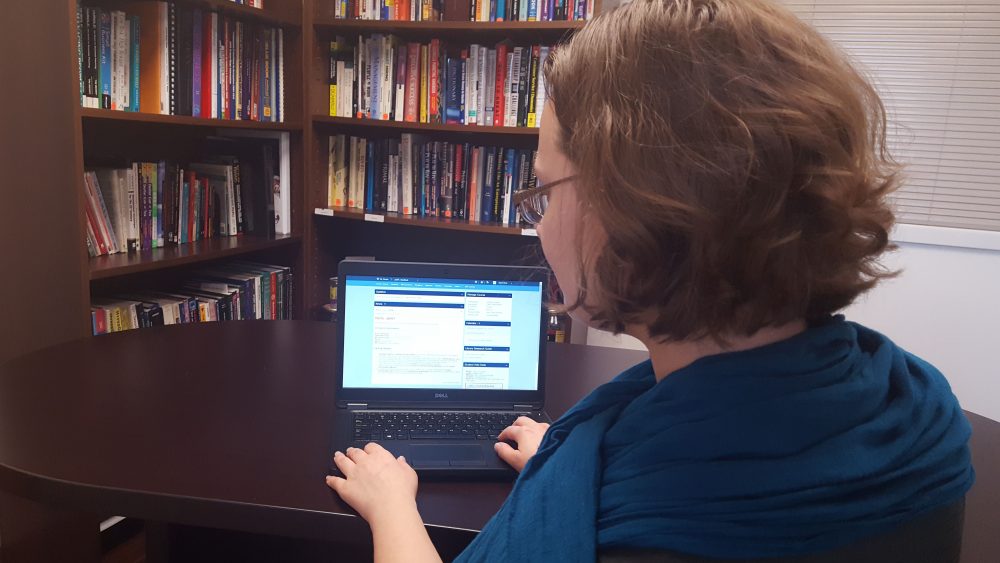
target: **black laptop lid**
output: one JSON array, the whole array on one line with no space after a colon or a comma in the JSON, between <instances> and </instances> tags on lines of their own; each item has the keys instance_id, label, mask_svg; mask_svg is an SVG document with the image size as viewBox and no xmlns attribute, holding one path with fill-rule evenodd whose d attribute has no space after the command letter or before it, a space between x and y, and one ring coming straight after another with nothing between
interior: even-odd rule
<instances>
[{"instance_id":1,"label":"black laptop lid","mask_svg":"<svg viewBox=\"0 0 1000 563\"><path fill-rule=\"evenodd\" d=\"M460 408L470 407L493 408L541 408L544 399L545 307L548 273L545 268L358 261L343 261L338 270L338 297L337 402L341 407L351 403L392 406Z\"/></svg>"}]
</instances>

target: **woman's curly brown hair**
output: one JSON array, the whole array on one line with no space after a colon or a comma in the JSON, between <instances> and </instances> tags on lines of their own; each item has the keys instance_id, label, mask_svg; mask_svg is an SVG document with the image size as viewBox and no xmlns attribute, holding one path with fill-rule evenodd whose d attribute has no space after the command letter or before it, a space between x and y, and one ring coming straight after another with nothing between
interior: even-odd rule
<instances>
[{"instance_id":1,"label":"woman's curly brown hair","mask_svg":"<svg viewBox=\"0 0 1000 563\"><path fill-rule=\"evenodd\" d=\"M826 316L846 306L889 274L876 260L889 247L888 232L894 219L885 197L899 184L899 169L885 148L886 112L875 90L835 47L789 11L767 0L637 0L597 17L550 57L545 70L547 89L560 124L561 148L578 170L576 185L584 212L598 219L608 237L605 245L582 260L577 307L583 306L601 327L618 332L635 323L647 327L652 336L669 341L754 333L762 327Z\"/></svg>"}]
</instances>

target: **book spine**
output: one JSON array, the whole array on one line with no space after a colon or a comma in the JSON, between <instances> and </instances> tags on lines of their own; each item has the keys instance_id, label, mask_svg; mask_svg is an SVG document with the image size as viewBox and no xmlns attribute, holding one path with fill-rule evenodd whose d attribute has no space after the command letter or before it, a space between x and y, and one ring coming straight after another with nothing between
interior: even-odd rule
<instances>
[{"instance_id":1,"label":"book spine","mask_svg":"<svg viewBox=\"0 0 1000 563\"><path fill-rule=\"evenodd\" d=\"M506 44L501 43L497 45L496 58L496 71L494 85L494 126L505 126L506 102L505 97L507 89L506 86L508 51Z\"/></svg>"},{"instance_id":2,"label":"book spine","mask_svg":"<svg viewBox=\"0 0 1000 563\"><path fill-rule=\"evenodd\" d=\"M479 68L479 49L478 45L471 45L466 63L466 71L465 75L466 87L464 91L466 94L466 107L467 111L466 120L467 124L474 125L479 122L479 115L478 94L479 88L478 84Z\"/></svg>"},{"instance_id":3,"label":"book spine","mask_svg":"<svg viewBox=\"0 0 1000 563\"><path fill-rule=\"evenodd\" d=\"M169 92L169 115L178 115L178 94L177 71L177 59L178 51L177 34L176 5L171 2L167 4L168 18L167 22L168 52L168 70Z\"/></svg>"},{"instance_id":4,"label":"book spine","mask_svg":"<svg viewBox=\"0 0 1000 563\"><path fill-rule=\"evenodd\" d=\"M77 45L77 66L79 86L80 103L82 107L86 107L86 99L84 83L85 83L84 72L84 38L83 7L78 3L76 7L76 23Z\"/></svg>"},{"instance_id":5,"label":"book spine","mask_svg":"<svg viewBox=\"0 0 1000 563\"><path fill-rule=\"evenodd\" d=\"M503 148L496 148L497 157L493 180L493 207L492 211L493 221L499 223L504 219L502 214L504 207L504 175L506 167L505 158L506 154Z\"/></svg>"},{"instance_id":6,"label":"book spine","mask_svg":"<svg viewBox=\"0 0 1000 563\"><path fill-rule=\"evenodd\" d=\"M519 127L526 127L529 83L531 56L531 47L526 47L522 49L520 63L518 67L518 102L516 106L515 125Z\"/></svg>"},{"instance_id":7,"label":"book spine","mask_svg":"<svg viewBox=\"0 0 1000 563\"><path fill-rule=\"evenodd\" d=\"M412 134L404 133L401 136L400 148L401 164L401 183L402 189L401 200L401 212L405 215L410 215L412 212L413 190L413 160L412 156L413 150Z\"/></svg>"},{"instance_id":8,"label":"book spine","mask_svg":"<svg viewBox=\"0 0 1000 563\"><path fill-rule=\"evenodd\" d=\"M202 110L202 77L203 21L202 15L200 9L194 9L192 19L192 29L191 33L192 55L191 66L192 64L191 87L191 96L192 100L191 115L195 117L203 117Z\"/></svg>"},{"instance_id":9,"label":"book spine","mask_svg":"<svg viewBox=\"0 0 1000 563\"><path fill-rule=\"evenodd\" d=\"M547 46L541 46L540 51L538 69L537 91L535 105L535 119L536 127L540 127L543 113L547 99L545 81L542 77L543 70L551 48Z\"/></svg>"},{"instance_id":10,"label":"book spine","mask_svg":"<svg viewBox=\"0 0 1000 563\"><path fill-rule=\"evenodd\" d=\"M461 60L449 57L446 63L446 71L445 79L446 83L445 102L445 122L449 124L461 124L463 120L461 102L460 84L461 78Z\"/></svg>"},{"instance_id":11,"label":"book spine","mask_svg":"<svg viewBox=\"0 0 1000 563\"><path fill-rule=\"evenodd\" d=\"M428 118L431 123L445 123L445 117L441 102L442 94L440 90L442 79L441 64L442 52L440 40L436 38L431 40L428 51L429 65L428 88Z\"/></svg>"},{"instance_id":12,"label":"book spine","mask_svg":"<svg viewBox=\"0 0 1000 563\"><path fill-rule=\"evenodd\" d=\"M100 10L100 79L100 107L104 109L111 109L111 30L111 16L109 12L104 10Z\"/></svg>"},{"instance_id":13,"label":"book spine","mask_svg":"<svg viewBox=\"0 0 1000 563\"><path fill-rule=\"evenodd\" d=\"M481 184L482 188L481 203L481 214L480 221L484 223L489 223L493 221L494 180L496 167L496 149L492 147L485 148L486 158L486 163L483 169L484 176Z\"/></svg>"},{"instance_id":14,"label":"book spine","mask_svg":"<svg viewBox=\"0 0 1000 563\"><path fill-rule=\"evenodd\" d=\"M129 58L129 64L130 68L129 77L129 104L128 111L139 112L140 98L140 34L141 30L140 25L140 21L138 16L131 16L127 19L130 31Z\"/></svg>"},{"instance_id":15,"label":"book spine","mask_svg":"<svg viewBox=\"0 0 1000 563\"><path fill-rule=\"evenodd\" d=\"M418 117L420 69L420 45L417 43L408 43L407 50L406 79L404 117L405 121L410 122L416 122Z\"/></svg>"},{"instance_id":16,"label":"book spine","mask_svg":"<svg viewBox=\"0 0 1000 563\"><path fill-rule=\"evenodd\" d=\"M530 74L529 79L530 84L528 96L526 126L534 128L538 126L537 119L538 87L538 78L540 59L541 47L537 45L531 48Z\"/></svg>"},{"instance_id":17,"label":"book spine","mask_svg":"<svg viewBox=\"0 0 1000 563\"><path fill-rule=\"evenodd\" d=\"M505 125L511 127L516 127L519 104L519 90L520 68L522 59L521 54L523 50L521 47L515 47L510 57L509 79L508 82L509 88L508 90L509 94L505 121Z\"/></svg>"},{"instance_id":18,"label":"book spine","mask_svg":"<svg viewBox=\"0 0 1000 563\"><path fill-rule=\"evenodd\" d=\"M458 72L459 76L458 81L459 113L461 117L460 123L468 125L470 123L469 118L469 112L470 108L468 104L469 95L469 82L468 78L469 62L469 55L467 50L463 50L458 61Z\"/></svg>"},{"instance_id":19,"label":"book spine","mask_svg":"<svg viewBox=\"0 0 1000 563\"><path fill-rule=\"evenodd\" d=\"M395 47L396 53L396 76L395 81L393 119L400 122L404 121L405 114L406 94L406 87L408 83L408 70L409 50L407 44L401 43Z\"/></svg>"}]
</instances>

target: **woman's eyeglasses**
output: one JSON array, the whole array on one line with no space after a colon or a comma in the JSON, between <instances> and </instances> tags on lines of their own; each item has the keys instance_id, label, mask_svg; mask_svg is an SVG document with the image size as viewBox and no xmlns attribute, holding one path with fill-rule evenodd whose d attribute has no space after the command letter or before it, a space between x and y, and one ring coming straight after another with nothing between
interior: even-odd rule
<instances>
[{"instance_id":1,"label":"woman's eyeglasses","mask_svg":"<svg viewBox=\"0 0 1000 563\"><path fill-rule=\"evenodd\" d=\"M549 183L544 185L540 185L530 189L516 192L513 197L513 202L519 209L522 217L526 222L532 225L536 225L541 222L548 205L548 197L550 190L559 185L567 182L575 178L574 174Z\"/></svg>"}]
</instances>

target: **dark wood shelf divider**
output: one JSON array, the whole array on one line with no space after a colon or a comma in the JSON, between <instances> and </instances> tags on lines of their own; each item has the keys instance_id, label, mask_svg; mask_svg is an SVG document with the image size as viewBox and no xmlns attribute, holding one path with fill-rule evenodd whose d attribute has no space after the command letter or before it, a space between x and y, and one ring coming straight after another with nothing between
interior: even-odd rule
<instances>
[{"instance_id":1,"label":"dark wood shelf divider","mask_svg":"<svg viewBox=\"0 0 1000 563\"><path fill-rule=\"evenodd\" d=\"M110 121L157 124L164 124L180 126L194 126L220 128L253 129L285 131L296 131L302 128L301 124L290 122L263 122L244 120L211 119L177 115L166 115L102 109L86 108L79 108L81 117L85 119L98 119Z\"/></svg>"},{"instance_id":2,"label":"dark wood shelf divider","mask_svg":"<svg viewBox=\"0 0 1000 563\"><path fill-rule=\"evenodd\" d=\"M265 2L266 9L257 8L239 4L230 0L174 0L178 2L221 13L242 19L251 19L263 23L275 25L282 27L298 27L302 24L298 19L291 17L285 13L276 13L271 9L270 2ZM270 0L275 4L292 4L284 0Z\"/></svg>"},{"instance_id":3,"label":"dark wood shelf divider","mask_svg":"<svg viewBox=\"0 0 1000 563\"><path fill-rule=\"evenodd\" d=\"M216 237L180 245L172 245L136 253L123 253L101 256L90 259L90 279L95 280L191 264L236 256L256 251L299 244L302 236L294 235L279 235L273 238L248 235Z\"/></svg>"},{"instance_id":4,"label":"dark wood shelf divider","mask_svg":"<svg viewBox=\"0 0 1000 563\"><path fill-rule=\"evenodd\" d=\"M506 135L526 137L538 137L538 128L520 127L504 127L452 124L407 122L372 119L362 119L343 117L336 117L321 115L314 115L313 119L314 125L323 125L357 127L389 129L403 131L429 131L434 132L487 134L492 135Z\"/></svg>"},{"instance_id":5,"label":"dark wood shelf divider","mask_svg":"<svg viewBox=\"0 0 1000 563\"><path fill-rule=\"evenodd\" d=\"M522 236L537 236L533 228L527 228L490 223L483 223L476 221L436 217L405 216L393 213L381 214L366 213L360 210L351 208L316 208L313 213L318 216L342 218L380 223L397 224L418 227L489 233Z\"/></svg>"}]
</instances>

